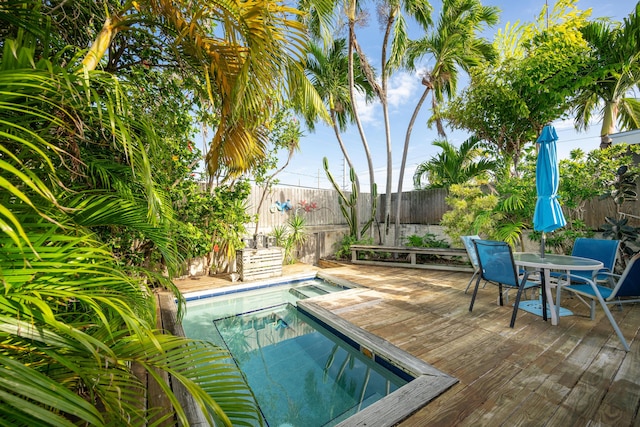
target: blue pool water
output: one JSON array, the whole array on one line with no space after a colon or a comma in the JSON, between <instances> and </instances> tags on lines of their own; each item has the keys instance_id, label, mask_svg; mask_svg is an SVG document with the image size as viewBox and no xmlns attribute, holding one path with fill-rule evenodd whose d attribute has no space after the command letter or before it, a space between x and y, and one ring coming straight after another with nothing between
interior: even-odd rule
<instances>
[{"instance_id":1,"label":"blue pool water","mask_svg":"<svg viewBox=\"0 0 640 427\"><path fill-rule=\"evenodd\" d=\"M322 325L297 310L295 305L298 300L337 291L342 289L319 279L296 282L188 301L183 326L187 337L208 340L229 349L235 361L245 376L257 399L266 424L271 427L290 426L314 427L333 426L406 384L408 378L401 378L363 355L351 345L337 337Z\"/></svg>"}]
</instances>

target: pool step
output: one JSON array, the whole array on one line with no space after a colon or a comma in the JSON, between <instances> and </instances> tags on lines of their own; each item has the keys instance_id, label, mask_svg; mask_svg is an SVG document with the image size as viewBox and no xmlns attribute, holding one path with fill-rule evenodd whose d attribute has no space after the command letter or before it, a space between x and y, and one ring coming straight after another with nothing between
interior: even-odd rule
<instances>
[{"instance_id":1,"label":"pool step","mask_svg":"<svg viewBox=\"0 0 640 427\"><path fill-rule=\"evenodd\" d=\"M300 299L305 299L329 293L329 291L313 285L303 286L305 287L293 288L289 289L289 293Z\"/></svg>"}]
</instances>

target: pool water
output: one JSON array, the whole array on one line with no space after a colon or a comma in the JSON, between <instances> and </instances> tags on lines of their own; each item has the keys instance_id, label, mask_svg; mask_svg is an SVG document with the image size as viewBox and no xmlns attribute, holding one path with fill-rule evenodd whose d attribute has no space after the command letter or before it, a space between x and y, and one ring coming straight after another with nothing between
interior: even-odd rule
<instances>
[{"instance_id":1,"label":"pool water","mask_svg":"<svg viewBox=\"0 0 640 427\"><path fill-rule=\"evenodd\" d=\"M295 304L297 300L337 291L341 289L319 279L189 301L183 324L186 335L191 338L205 339L228 348L255 395L266 425L274 427L287 426L333 426L406 384L407 380L388 371L330 332L320 324L297 310Z\"/></svg>"}]
</instances>

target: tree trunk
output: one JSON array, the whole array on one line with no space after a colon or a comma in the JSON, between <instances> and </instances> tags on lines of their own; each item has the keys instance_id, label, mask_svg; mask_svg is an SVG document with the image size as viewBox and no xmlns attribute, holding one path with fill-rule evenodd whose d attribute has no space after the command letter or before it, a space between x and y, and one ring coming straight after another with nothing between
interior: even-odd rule
<instances>
[{"instance_id":1,"label":"tree trunk","mask_svg":"<svg viewBox=\"0 0 640 427\"><path fill-rule=\"evenodd\" d=\"M388 244L390 225L391 197L392 191L392 174L393 170L392 153L392 144L390 130L387 93L388 87L387 64L387 47L391 30L395 21L395 12L389 14L383 40L381 56L381 81L382 89L380 95L380 99L383 110L383 117L385 128L385 132L387 155L387 171L385 191L384 224L383 243Z\"/></svg>"},{"instance_id":2,"label":"tree trunk","mask_svg":"<svg viewBox=\"0 0 640 427\"><path fill-rule=\"evenodd\" d=\"M615 126L617 118L618 108L618 103L614 101L610 101L605 103L604 112L603 123L601 129L601 139L600 148L602 149L607 148L611 146L611 139L608 135L615 133Z\"/></svg>"},{"instance_id":3,"label":"tree trunk","mask_svg":"<svg viewBox=\"0 0 640 427\"><path fill-rule=\"evenodd\" d=\"M85 71L90 71L95 70L98 64L105 54L117 32L117 26L121 19L118 15L107 17L100 32L82 62Z\"/></svg>"},{"instance_id":4,"label":"tree trunk","mask_svg":"<svg viewBox=\"0 0 640 427\"><path fill-rule=\"evenodd\" d=\"M371 155L365 133L357 112L357 106L355 101L354 72L353 53L354 47L357 43L355 33L355 0L351 0L350 4L349 19L349 33L348 56L348 67L349 93L353 111L354 118L362 141L368 165L369 171L370 192L372 192L375 185L374 170ZM372 196L371 203L370 213L373 217L375 206L375 201ZM373 232L373 227L372 227L370 232L371 236Z\"/></svg>"},{"instance_id":5,"label":"tree trunk","mask_svg":"<svg viewBox=\"0 0 640 427\"><path fill-rule=\"evenodd\" d=\"M396 201L396 211L394 235L394 245L399 247L399 232L400 224L401 202L403 187L403 182L409 146L412 130L420 110L430 90L430 86L427 86L414 110L407 128L400 169Z\"/></svg>"}]
</instances>

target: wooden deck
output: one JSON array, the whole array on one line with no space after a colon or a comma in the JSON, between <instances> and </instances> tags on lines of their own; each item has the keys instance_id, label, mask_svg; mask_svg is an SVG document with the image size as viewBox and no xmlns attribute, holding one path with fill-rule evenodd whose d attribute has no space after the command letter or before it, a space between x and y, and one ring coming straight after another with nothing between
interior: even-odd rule
<instances>
[{"instance_id":1,"label":"wooden deck","mask_svg":"<svg viewBox=\"0 0 640 427\"><path fill-rule=\"evenodd\" d=\"M520 310L514 329L508 328L512 308L497 306L497 288L490 285L480 290L472 314L468 310L471 295L463 293L471 273L368 266L343 265L338 267L322 269L325 273L357 283L366 289L335 294L333 298L322 298L318 304L354 324L384 339L459 380L457 384L402 422L399 426L588 426L640 426L639 408L640 404L640 305L626 305L622 312L612 306L612 312L632 348L626 353L602 311L598 309L596 321L590 321L588 307L565 294L561 304L578 314L561 318L557 327L533 315ZM229 279L206 278L178 281L177 285L185 292L230 285ZM297 273L314 267L299 264L285 267L285 274Z\"/></svg>"}]
</instances>

